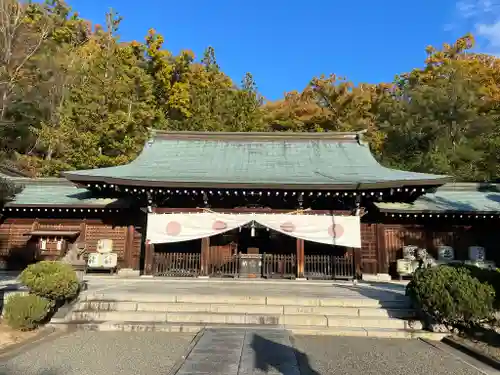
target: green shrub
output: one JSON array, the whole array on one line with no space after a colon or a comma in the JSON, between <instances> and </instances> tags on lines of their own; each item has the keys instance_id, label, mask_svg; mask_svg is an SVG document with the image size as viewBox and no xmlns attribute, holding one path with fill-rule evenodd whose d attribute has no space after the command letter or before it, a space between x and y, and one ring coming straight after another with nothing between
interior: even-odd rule
<instances>
[{"instance_id":1,"label":"green shrub","mask_svg":"<svg viewBox=\"0 0 500 375\"><path fill-rule=\"evenodd\" d=\"M4 308L4 319L11 328L25 331L34 329L44 322L49 315L54 304L48 299L31 294L17 294L12 296L8 299Z\"/></svg>"},{"instance_id":2,"label":"green shrub","mask_svg":"<svg viewBox=\"0 0 500 375\"><path fill-rule=\"evenodd\" d=\"M500 309L500 272L496 269L490 269L480 268L476 266L470 265L458 264L460 265L454 265L454 267L466 269L470 274L472 276L478 279L480 282L489 284L494 288L495 292L495 300L494 304L495 308Z\"/></svg>"},{"instance_id":3,"label":"green shrub","mask_svg":"<svg viewBox=\"0 0 500 375\"><path fill-rule=\"evenodd\" d=\"M493 314L493 304L495 297L495 292L492 286L481 282L472 276L468 270L464 268L448 266L440 266L417 270L412 280L406 288L407 295L411 298L415 305L441 323L453 326L470 326L491 318Z\"/></svg>"},{"instance_id":4,"label":"green shrub","mask_svg":"<svg viewBox=\"0 0 500 375\"><path fill-rule=\"evenodd\" d=\"M76 273L70 265L57 261L41 261L27 267L20 275L20 281L29 288L30 293L55 301L58 305L76 297L80 289L80 285Z\"/></svg>"}]
</instances>

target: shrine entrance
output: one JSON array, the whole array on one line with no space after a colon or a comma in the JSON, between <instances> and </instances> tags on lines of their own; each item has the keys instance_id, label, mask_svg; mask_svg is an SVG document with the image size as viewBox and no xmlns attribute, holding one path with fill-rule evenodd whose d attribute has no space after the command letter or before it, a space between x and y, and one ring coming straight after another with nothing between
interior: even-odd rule
<instances>
[{"instance_id":1,"label":"shrine entrance","mask_svg":"<svg viewBox=\"0 0 500 375\"><path fill-rule=\"evenodd\" d=\"M239 229L234 230L229 233L216 236L210 238L209 263L210 277L217 277L284 278L294 278L296 274L296 242L294 238L275 232L264 227L250 224Z\"/></svg>"},{"instance_id":2,"label":"shrine entrance","mask_svg":"<svg viewBox=\"0 0 500 375\"><path fill-rule=\"evenodd\" d=\"M152 255L152 274L159 276L199 276L243 278L268 278L351 279L355 276L354 254L350 244L356 246L360 240L359 231L359 217L348 216L334 217L311 215L295 215L202 213L196 214L152 214L148 224L149 239L153 239L155 248Z\"/></svg>"}]
</instances>

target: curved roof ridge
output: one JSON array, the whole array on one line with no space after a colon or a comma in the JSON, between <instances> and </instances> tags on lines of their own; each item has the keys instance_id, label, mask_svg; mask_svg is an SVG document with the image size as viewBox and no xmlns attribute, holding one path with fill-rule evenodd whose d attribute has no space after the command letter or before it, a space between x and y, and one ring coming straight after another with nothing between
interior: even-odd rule
<instances>
[{"instance_id":1,"label":"curved roof ridge","mask_svg":"<svg viewBox=\"0 0 500 375\"><path fill-rule=\"evenodd\" d=\"M288 140L293 141L316 140L353 141L360 142L361 136L365 131L355 132L212 132L190 131L168 131L151 129L150 132L150 138L149 142L156 140L154 139L169 140L176 139L180 140L229 141L233 140L238 141L279 141Z\"/></svg>"}]
</instances>

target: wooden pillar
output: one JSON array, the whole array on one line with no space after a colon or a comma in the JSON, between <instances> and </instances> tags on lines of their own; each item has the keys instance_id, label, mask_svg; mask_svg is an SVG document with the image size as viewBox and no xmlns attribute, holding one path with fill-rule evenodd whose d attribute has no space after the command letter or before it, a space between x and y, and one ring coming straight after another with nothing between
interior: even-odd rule
<instances>
[{"instance_id":1,"label":"wooden pillar","mask_svg":"<svg viewBox=\"0 0 500 375\"><path fill-rule=\"evenodd\" d=\"M154 245L152 244L148 241L145 245L145 249L144 268L144 274L147 275L152 275L153 271L153 263L154 249Z\"/></svg>"},{"instance_id":2,"label":"wooden pillar","mask_svg":"<svg viewBox=\"0 0 500 375\"><path fill-rule=\"evenodd\" d=\"M41 254L40 245L41 240L38 237L38 241L34 244L33 255L34 260L43 260L41 259L40 258ZM34 222L32 224L31 230L32 232L35 231L39 228L40 225L37 217ZM30 237L29 241L32 240L32 237Z\"/></svg>"},{"instance_id":3,"label":"wooden pillar","mask_svg":"<svg viewBox=\"0 0 500 375\"><path fill-rule=\"evenodd\" d=\"M134 241L135 229L134 225L130 225L126 228L125 245L124 260L126 269L127 268L134 268L133 259L133 250Z\"/></svg>"},{"instance_id":4,"label":"wooden pillar","mask_svg":"<svg viewBox=\"0 0 500 375\"><path fill-rule=\"evenodd\" d=\"M210 255L210 237L206 237L201 239L201 258L200 262L201 270L200 275L203 276L208 276L209 271Z\"/></svg>"},{"instance_id":5,"label":"wooden pillar","mask_svg":"<svg viewBox=\"0 0 500 375\"><path fill-rule=\"evenodd\" d=\"M389 259L385 241L385 225L379 222L376 226L376 235L377 257L377 273L381 273L388 274L389 272Z\"/></svg>"},{"instance_id":6,"label":"wooden pillar","mask_svg":"<svg viewBox=\"0 0 500 375\"><path fill-rule=\"evenodd\" d=\"M357 278L361 278L362 276L362 263L361 248L351 248L352 252L352 255L354 259L355 271L355 277Z\"/></svg>"},{"instance_id":7,"label":"wooden pillar","mask_svg":"<svg viewBox=\"0 0 500 375\"><path fill-rule=\"evenodd\" d=\"M305 261L304 246L304 240L302 239L297 239L296 242L296 251L297 271L297 278L304 278L304 265Z\"/></svg>"},{"instance_id":8,"label":"wooden pillar","mask_svg":"<svg viewBox=\"0 0 500 375\"><path fill-rule=\"evenodd\" d=\"M77 241L81 243L86 243L86 236L87 224L85 218L80 224L80 229L79 227L80 233Z\"/></svg>"}]
</instances>

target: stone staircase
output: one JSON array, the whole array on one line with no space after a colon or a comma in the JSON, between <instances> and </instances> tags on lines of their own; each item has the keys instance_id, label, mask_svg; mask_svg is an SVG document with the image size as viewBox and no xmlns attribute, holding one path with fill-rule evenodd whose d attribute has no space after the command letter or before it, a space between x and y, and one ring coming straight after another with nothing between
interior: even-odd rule
<instances>
[{"instance_id":1,"label":"stone staircase","mask_svg":"<svg viewBox=\"0 0 500 375\"><path fill-rule=\"evenodd\" d=\"M326 298L253 295L249 296L188 294L184 295L134 294L127 293L119 295L94 294L82 295L71 308L52 319L51 326L59 328L72 328L88 330L119 331L198 332L204 328L227 327L282 329L288 330L293 334L362 336L400 338L414 338L421 337L440 340L444 335L423 331L421 322L415 320L415 312L410 308L408 300L403 296L387 301L383 301L367 298Z\"/></svg>"}]
</instances>

